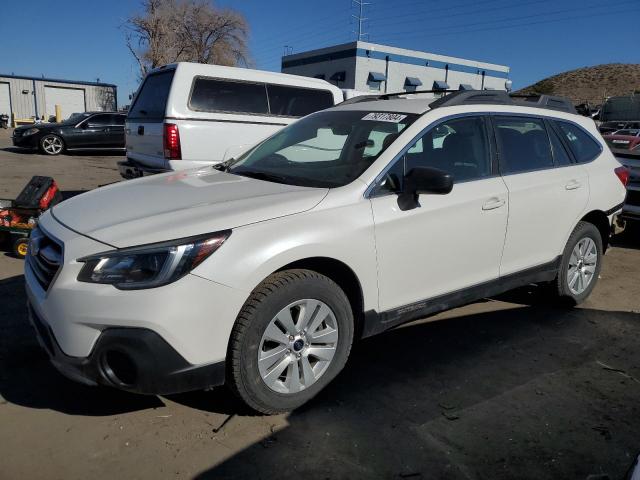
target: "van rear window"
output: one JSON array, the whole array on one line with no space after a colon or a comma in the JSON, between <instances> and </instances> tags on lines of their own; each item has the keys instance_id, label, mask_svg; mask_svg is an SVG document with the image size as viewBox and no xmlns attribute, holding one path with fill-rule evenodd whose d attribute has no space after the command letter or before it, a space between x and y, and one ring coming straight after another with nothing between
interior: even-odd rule
<instances>
[{"instance_id":1,"label":"van rear window","mask_svg":"<svg viewBox=\"0 0 640 480\"><path fill-rule=\"evenodd\" d=\"M264 84L257 83L226 81L204 78L196 78L190 98L190 108L197 111L206 111L213 112L217 111L259 114L269 114L266 89Z\"/></svg>"},{"instance_id":2,"label":"van rear window","mask_svg":"<svg viewBox=\"0 0 640 480\"><path fill-rule=\"evenodd\" d=\"M128 118L132 119L147 120L163 120L165 115L167 101L171 85L175 70L169 70L164 72L152 74L147 76L142 86L135 99L134 103L128 113Z\"/></svg>"}]
</instances>

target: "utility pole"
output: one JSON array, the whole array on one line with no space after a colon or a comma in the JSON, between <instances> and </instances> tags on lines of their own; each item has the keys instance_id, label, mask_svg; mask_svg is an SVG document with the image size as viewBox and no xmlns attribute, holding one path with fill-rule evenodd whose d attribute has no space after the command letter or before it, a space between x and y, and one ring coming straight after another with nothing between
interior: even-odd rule
<instances>
[{"instance_id":1,"label":"utility pole","mask_svg":"<svg viewBox=\"0 0 640 480\"><path fill-rule=\"evenodd\" d=\"M352 0L352 5L357 5L359 9L358 15L351 15L358 23L358 28L356 33L357 35L356 41L361 41L364 37L368 37L368 33L363 32L363 23L368 19L364 15L364 7L372 4L369 2L365 2L362 0Z\"/></svg>"}]
</instances>

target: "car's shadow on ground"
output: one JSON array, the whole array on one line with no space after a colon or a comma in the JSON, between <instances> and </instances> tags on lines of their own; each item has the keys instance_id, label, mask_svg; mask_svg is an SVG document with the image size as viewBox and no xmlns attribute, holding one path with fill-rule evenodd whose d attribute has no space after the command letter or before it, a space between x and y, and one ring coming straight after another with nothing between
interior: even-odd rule
<instances>
[{"instance_id":1,"label":"car's shadow on ground","mask_svg":"<svg viewBox=\"0 0 640 480\"><path fill-rule=\"evenodd\" d=\"M124 151L115 149L113 150L77 150L65 151L58 155L68 156L113 157L124 157ZM57 155L48 155L40 153L38 150L33 149L9 146L7 147L0 148L0 151L19 154L29 155L38 154L45 158L55 158Z\"/></svg>"},{"instance_id":2,"label":"car's shadow on ground","mask_svg":"<svg viewBox=\"0 0 640 480\"><path fill-rule=\"evenodd\" d=\"M500 303L494 311L458 311L459 316L444 321L413 324L355 344L347 368L308 404L286 417L290 426L263 439L201 474L199 478L276 478L283 471L318 478L583 478L604 461L603 467L623 472L629 462L622 453L637 449L638 385L620 373L597 365L596 359L626 369L637 365L637 357L632 354L640 326L640 314L579 309L561 309L545 305L529 306L540 292L533 287L510 293L509 300L520 305ZM0 281L0 297L6 302L0 315L0 395L8 402L32 408L45 408L75 415L103 416L163 406L161 398L131 395L108 389L85 387L64 379L49 364L26 320L22 276ZM248 414L224 388L213 391L171 396L172 400L192 408L230 415ZM612 337L604 335L605 328L621 332ZM225 434L234 435L232 422Z\"/></svg>"}]
</instances>

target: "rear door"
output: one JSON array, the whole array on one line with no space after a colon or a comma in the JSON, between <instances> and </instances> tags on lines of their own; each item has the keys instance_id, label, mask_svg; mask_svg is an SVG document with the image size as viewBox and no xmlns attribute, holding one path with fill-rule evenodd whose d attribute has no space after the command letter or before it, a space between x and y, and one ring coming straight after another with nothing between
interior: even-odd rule
<instances>
[{"instance_id":1,"label":"rear door","mask_svg":"<svg viewBox=\"0 0 640 480\"><path fill-rule=\"evenodd\" d=\"M163 134L163 125L167 103L175 71L172 69L148 75L145 79L135 98L127 116L125 129L126 137L127 157L151 168L168 168L168 163L164 157Z\"/></svg>"},{"instance_id":2,"label":"rear door","mask_svg":"<svg viewBox=\"0 0 640 480\"><path fill-rule=\"evenodd\" d=\"M500 271L502 276L545 264L554 260L562 253L567 237L576 224L588 201L589 189L587 174L582 166L573 162L563 145L543 118L524 116L505 116L497 115L492 117L498 147L501 171L509 193L509 212L508 225Z\"/></svg>"}]
</instances>

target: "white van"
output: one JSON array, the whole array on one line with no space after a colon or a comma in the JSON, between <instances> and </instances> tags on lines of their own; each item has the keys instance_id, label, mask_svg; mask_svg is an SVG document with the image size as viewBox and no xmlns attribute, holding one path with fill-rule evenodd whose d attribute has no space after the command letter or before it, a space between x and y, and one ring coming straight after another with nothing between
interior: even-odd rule
<instances>
[{"instance_id":1,"label":"white van","mask_svg":"<svg viewBox=\"0 0 640 480\"><path fill-rule=\"evenodd\" d=\"M181 170L219 162L235 156L299 118L316 111L325 109L343 101L344 95L339 88L321 79L241 68L181 62L161 67L148 73L137 93L128 114L126 125L127 162L119 162L120 173L125 179L173 170Z\"/></svg>"}]
</instances>

